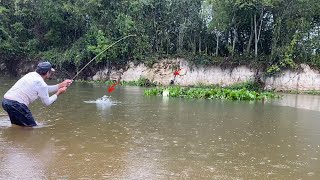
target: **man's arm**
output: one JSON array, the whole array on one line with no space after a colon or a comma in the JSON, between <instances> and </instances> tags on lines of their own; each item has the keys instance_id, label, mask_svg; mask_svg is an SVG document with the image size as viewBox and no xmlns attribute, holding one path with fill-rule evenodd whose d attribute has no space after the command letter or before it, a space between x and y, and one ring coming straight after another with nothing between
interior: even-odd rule
<instances>
[{"instance_id":1,"label":"man's arm","mask_svg":"<svg viewBox=\"0 0 320 180\"><path fill-rule=\"evenodd\" d=\"M57 94L55 94L50 97L49 96L49 90L48 86L44 85L43 85L39 87L38 90L38 95L44 105L45 104L47 106L51 105L57 98Z\"/></svg>"},{"instance_id":2,"label":"man's arm","mask_svg":"<svg viewBox=\"0 0 320 180\"><path fill-rule=\"evenodd\" d=\"M58 96L66 91L67 87L65 87L59 88L55 94L49 97L48 88L48 86L43 86L39 89L38 93L38 97L39 96L43 104L47 105L48 106L52 104L57 98Z\"/></svg>"},{"instance_id":3,"label":"man's arm","mask_svg":"<svg viewBox=\"0 0 320 180\"><path fill-rule=\"evenodd\" d=\"M48 92L51 93L57 92L57 91L59 88L59 84L55 85L48 85Z\"/></svg>"}]
</instances>

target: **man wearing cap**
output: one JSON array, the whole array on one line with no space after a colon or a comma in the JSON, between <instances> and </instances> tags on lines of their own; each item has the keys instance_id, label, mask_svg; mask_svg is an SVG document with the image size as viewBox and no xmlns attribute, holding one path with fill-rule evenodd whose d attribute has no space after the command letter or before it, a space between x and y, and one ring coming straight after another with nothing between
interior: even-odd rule
<instances>
[{"instance_id":1,"label":"man wearing cap","mask_svg":"<svg viewBox=\"0 0 320 180\"><path fill-rule=\"evenodd\" d=\"M51 73L55 71L49 62L42 62L38 64L35 72L30 72L17 81L5 94L2 102L2 106L4 110L8 113L11 123L16 125L23 126L27 126L32 127L37 125L28 107L28 105L34 101L39 97L41 99L42 103L48 106L52 104L57 98L61 94L65 92L67 88L72 82L72 80L66 80L56 85L47 85L44 80L49 79L51 75ZM49 93L52 93L55 92L55 94L49 97Z\"/></svg>"}]
</instances>

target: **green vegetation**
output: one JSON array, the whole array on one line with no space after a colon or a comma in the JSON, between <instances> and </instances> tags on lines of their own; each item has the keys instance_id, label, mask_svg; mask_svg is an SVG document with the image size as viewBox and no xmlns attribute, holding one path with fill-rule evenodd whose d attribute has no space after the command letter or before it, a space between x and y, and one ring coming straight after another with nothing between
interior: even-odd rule
<instances>
[{"instance_id":1,"label":"green vegetation","mask_svg":"<svg viewBox=\"0 0 320 180\"><path fill-rule=\"evenodd\" d=\"M169 91L169 96L172 97L194 98L209 99L218 99L239 100L263 100L281 97L272 92L259 92L247 90L246 88L239 89L217 88L192 88L174 87L162 88L164 87L158 88L154 88L148 89L144 91L144 94L148 96L155 95L162 95L165 90Z\"/></svg>"},{"instance_id":2,"label":"green vegetation","mask_svg":"<svg viewBox=\"0 0 320 180\"><path fill-rule=\"evenodd\" d=\"M288 1L280 0L170 0L163 1L155 0L92 0L88 1L82 0L67 1L63 0L6 0L0 2L0 64L11 74L15 75L17 71L17 65L27 61L37 61L44 58L54 63L57 68L71 73L76 72L111 43L129 34L136 34L136 37L126 39L104 53L93 63L81 74L80 78L101 67L121 66L130 61L137 63L144 63L150 66L162 58L184 57L192 64L208 66L213 64L223 66L234 66L242 64L257 67L263 70L266 75L273 75L287 68L296 68L298 63L305 63L320 69L320 0L292 0Z\"/></svg>"},{"instance_id":3,"label":"green vegetation","mask_svg":"<svg viewBox=\"0 0 320 180\"><path fill-rule=\"evenodd\" d=\"M121 84L124 85L133 86L148 87L152 87L156 86L156 84L145 78L140 78L136 81L131 81L125 82L127 81L121 81Z\"/></svg>"}]
</instances>

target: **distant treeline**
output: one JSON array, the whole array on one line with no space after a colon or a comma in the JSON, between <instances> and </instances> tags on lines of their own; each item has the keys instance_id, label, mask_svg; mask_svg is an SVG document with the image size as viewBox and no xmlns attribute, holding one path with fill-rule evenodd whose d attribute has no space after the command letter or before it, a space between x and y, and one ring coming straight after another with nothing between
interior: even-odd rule
<instances>
[{"instance_id":1,"label":"distant treeline","mask_svg":"<svg viewBox=\"0 0 320 180\"><path fill-rule=\"evenodd\" d=\"M273 74L287 68L296 68L298 63L306 63L314 67L320 67L320 0L176 0L0 0L0 64L4 64L8 72L16 74L16 65L25 61L37 61L44 58L50 60L59 68L68 71L76 71L109 45L122 37L131 34L138 36L126 39L100 56L91 67L124 65L130 60L137 63L142 62L150 65L162 58L183 57L196 65L236 65L243 64L255 66L264 69L266 73Z\"/></svg>"}]
</instances>

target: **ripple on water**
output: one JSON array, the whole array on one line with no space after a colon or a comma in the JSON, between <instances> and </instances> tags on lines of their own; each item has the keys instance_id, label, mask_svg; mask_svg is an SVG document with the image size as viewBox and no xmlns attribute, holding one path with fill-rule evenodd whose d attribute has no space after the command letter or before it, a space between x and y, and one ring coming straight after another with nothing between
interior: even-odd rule
<instances>
[{"instance_id":1,"label":"ripple on water","mask_svg":"<svg viewBox=\"0 0 320 180\"><path fill-rule=\"evenodd\" d=\"M34 128L42 128L51 127L55 125L56 124L48 124L44 122L37 122L37 126L33 127Z\"/></svg>"},{"instance_id":2,"label":"ripple on water","mask_svg":"<svg viewBox=\"0 0 320 180\"><path fill-rule=\"evenodd\" d=\"M10 121L8 116L2 116L4 117L0 117L0 128L7 128L12 126L11 122Z\"/></svg>"},{"instance_id":3,"label":"ripple on water","mask_svg":"<svg viewBox=\"0 0 320 180\"><path fill-rule=\"evenodd\" d=\"M275 164L277 165L272 165L272 167L279 169L290 169L290 166L283 164Z\"/></svg>"},{"instance_id":4,"label":"ripple on water","mask_svg":"<svg viewBox=\"0 0 320 180\"><path fill-rule=\"evenodd\" d=\"M13 126L10 121L8 116L6 117L4 117L0 118L0 128L4 128L15 127L20 127L18 126ZM44 122L36 122L37 124L38 125L32 128L40 128L51 127L55 125L56 124L48 124Z\"/></svg>"},{"instance_id":5,"label":"ripple on water","mask_svg":"<svg viewBox=\"0 0 320 180\"><path fill-rule=\"evenodd\" d=\"M216 155L222 157L226 155L223 153L217 153Z\"/></svg>"}]
</instances>

